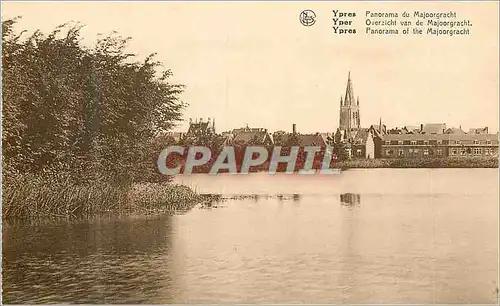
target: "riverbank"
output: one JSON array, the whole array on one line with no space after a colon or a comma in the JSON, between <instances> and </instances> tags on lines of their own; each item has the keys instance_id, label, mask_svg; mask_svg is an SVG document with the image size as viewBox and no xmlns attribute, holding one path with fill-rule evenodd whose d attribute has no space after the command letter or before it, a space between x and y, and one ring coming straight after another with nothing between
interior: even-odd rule
<instances>
[{"instance_id":1,"label":"riverbank","mask_svg":"<svg viewBox=\"0 0 500 306\"><path fill-rule=\"evenodd\" d=\"M66 217L89 216L110 213L114 214L149 213L171 213L188 210L196 205L217 200L217 196L201 195L186 186L169 183L145 183L122 186L110 183L97 182L83 185L66 182L49 181L32 176L10 178L3 181L2 206L3 220L20 219L26 219L42 217Z\"/></svg>"},{"instance_id":2,"label":"riverbank","mask_svg":"<svg viewBox=\"0 0 500 306\"><path fill-rule=\"evenodd\" d=\"M401 158L385 159L357 159L335 162L335 168L339 168L343 170L361 168L498 168L498 157L448 157L444 158L425 158L405 159Z\"/></svg>"}]
</instances>

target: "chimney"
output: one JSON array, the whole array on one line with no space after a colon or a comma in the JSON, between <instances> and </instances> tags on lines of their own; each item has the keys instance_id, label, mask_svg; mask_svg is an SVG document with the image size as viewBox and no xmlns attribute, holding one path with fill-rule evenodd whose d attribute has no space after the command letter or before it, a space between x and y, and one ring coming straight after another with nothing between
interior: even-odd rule
<instances>
[{"instance_id":1,"label":"chimney","mask_svg":"<svg viewBox=\"0 0 500 306\"><path fill-rule=\"evenodd\" d=\"M296 134L296 126L295 122L292 126L292 133L295 134Z\"/></svg>"},{"instance_id":2,"label":"chimney","mask_svg":"<svg viewBox=\"0 0 500 306\"><path fill-rule=\"evenodd\" d=\"M423 129L424 125L422 124L420 124L420 132L423 133Z\"/></svg>"}]
</instances>

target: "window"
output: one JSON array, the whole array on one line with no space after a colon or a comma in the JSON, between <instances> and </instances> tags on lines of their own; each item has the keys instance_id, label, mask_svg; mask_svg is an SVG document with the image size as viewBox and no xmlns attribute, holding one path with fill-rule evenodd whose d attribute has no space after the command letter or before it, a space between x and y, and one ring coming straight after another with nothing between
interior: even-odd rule
<instances>
[{"instance_id":1,"label":"window","mask_svg":"<svg viewBox=\"0 0 500 306\"><path fill-rule=\"evenodd\" d=\"M480 148L474 148L473 150L473 154L476 155L481 155L482 151L482 149Z\"/></svg>"},{"instance_id":2,"label":"window","mask_svg":"<svg viewBox=\"0 0 500 306\"><path fill-rule=\"evenodd\" d=\"M480 144L480 141L478 140L474 140L474 144Z\"/></svg>"},{"instance_id":3,"label":"window","mask_svg":"<svg viewBox=\"0 0 500 306\"><path fill-rule=\"evenodd\" d=\"M486 140L486 144L489 145L493 144L492 143L491 140Z\"/></svg>"},{"instance_id":4,"label":"window","mask_svg":"<svg viewBox=\"0 0 500 306\"><path fill-rule=\"evenodd\" d=\"M484 155L490 155L491 150L489 148L485 148L484 151Z\"/></svg>"},{"instance_id":5,"label":"window","mask_svg":"<svg viewBox=\"0 0 500 306\"><path fill-rule=\"evenodd\" d=\"M459 140L455 140L455 144L461 144L461 141Z\"/></svg>"},{"instance_id":6,"label":"window","mask_svg":"<svg viewBox=\"0 0 500 306\"><path fill-rule=\"evenodd\" d=\"M409 150L409 154L412 154L413 153L413 149L410 148Z\"/></svg>"},{"instance_id":7,"label":"window","mask_svg":"<svg viewBox=\"0 0 500 306\"><path fill-rule=\"evenodd\" d=\"M398 152L398 156L403 156L404 154L404 153L403 149L399 149Z\"/></svg>"},{"instance_id":8,"label":"window","mask_svg":"<svg viewBox=\"0 0 500 306\"><path fill-rule=\"evenodd\" d=\"M464 148L463 147L460 151L460 155L466 155L466 149Z\"/></svg>"},{"instance_id":9,"label":"window","mask_svg":"<svg viewBox=\"0 0 500 306\"><path fill-rule=\"evenodd\" d=\"M385 145L390 145L390 141L385 141Z\"/></svg>"},{"instance_id":10,"label":"window","mask_svg":"<svg viewBox=\"0 0 500 306\"><path fill-rule=\"evenodd\" d=\"M452 148L454 149L451 149L451 155L457 155L458 151L456 148Z\"/></svg>"},{"instance_id":11,"label":"window","mask_svg":"<svg viewBox=\"0 0 500 306\"><path fill-rule=\"evenodd\" d=\"M418 154L419 153L419 149L414 149L414 154Z\"/></svg>"},{"instance_id":12,"label":"window","mask_svg":"<svg viewBox=\"0 0 500 306\"><path fill-rule=\"evenodd\" d=\"M429 141L424 141L424 145L428 145L429 143Z\"/></svg>"},{"instance_id":13,"label":"window","mask_svg":"<svg viewBox=\"0 0 500 306\"><path fill-rule=\"evenodd\" d=\"M392 150L388 149L384 152L386 152L386 155L391 155L392 154Z\"/></svg>"},{"instance_id":14,"label":"window","mask_svg":"<svg viewBox=\"0 0 500 306\"><path fill-rule=\"evenodd\" d=\"M437 149L437 155L442 155L442 149Z\"/></svg>"},{"instance_id":15,"label":"window","mask_svg":"<svg viewBox=\"0 0 500 306\"><path fill-rule=\"evenodd\" d=\"M424 154L425 155L429 155L429 150L428 149L424 149L423 155Z\"/></svg>"},{"instance_id":16,"label":"window","mask_svg":"<svg viewBox=\"0 0 500 306\"><path fill-rule=\"evenodd\" d=\"M403 141L398 141L398 145L403 145Z\"/></svg>"},{"instance_id":17,"label":"window","mask_svg":"<svg viewBox=\"0 0 500 306\"><path fill-rule=\"evenodd\" d=\"M442 144L442 140L437 140L437 144L440 145Z\"/></svg>"},{"instance_id":18,"label":"window","mask_svg":"<svg viewBox=\"0 0 500 306\"><path fill-rule=\"evenodd\" d=\"M357 153L360 157L362 154L362 150L361 149L357 149Z\"/></svg>"},{"instance_id":19,"label":"window","mask_svg":"<svg viewBox=\"0 0 500 306\"><path fill-rule=\"evenodd\" d=\"M417 141L411 141L411 145L416 145L417 143Z\"/></svg>"}]
</instances>

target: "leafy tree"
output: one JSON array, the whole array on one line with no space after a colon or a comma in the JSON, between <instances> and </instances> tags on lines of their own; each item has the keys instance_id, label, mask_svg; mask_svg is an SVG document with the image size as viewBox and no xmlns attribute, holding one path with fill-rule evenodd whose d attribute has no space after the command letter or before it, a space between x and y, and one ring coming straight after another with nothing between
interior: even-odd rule
<instances>
[{"instance_id":1,"label":"leafy tree","mask_svg":"<svg viewBox=\"0 0 500 306\"><path fill-rule=\"evenodd\" d=\"M154 60L154 53L142 61L134 61L134 55L125 52L129 38L120 37L115 33L97 40L92 47L82 46L80 33L82 26L78 24L63 24L47 35L38 31L23 39L24 32L18 33L14 30L16 19L2 21L3 89L2 136L4 169L9 173L33 173L45 175L65 173L78 182L101 179L117 182L129 182L153 179L156 171L155 159L150 157L155 149L155 138L159 133L170 130L181 118L181 113L185 106L179 99L184 86L168 82L172 74L170 70L161 70L161 64Z\"/></svg>"}]
</instances>

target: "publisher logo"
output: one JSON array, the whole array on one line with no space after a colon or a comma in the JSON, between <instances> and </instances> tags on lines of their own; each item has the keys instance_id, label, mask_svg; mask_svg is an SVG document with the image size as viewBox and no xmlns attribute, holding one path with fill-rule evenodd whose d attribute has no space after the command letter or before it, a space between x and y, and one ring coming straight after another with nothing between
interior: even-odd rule
<instances>
[{"instance_id":1,"label":"publisher logo","mask_svg":"<svg viewBox=\"0 0 500 306\"><path fill-rule=\"evenodd\" d=\"M301 12L299 18L302 25L307 26L311 26L315 23L316 19L316 15L313 10L306 9Z\"/></svg>"}]
</instances>

